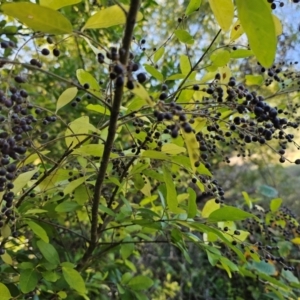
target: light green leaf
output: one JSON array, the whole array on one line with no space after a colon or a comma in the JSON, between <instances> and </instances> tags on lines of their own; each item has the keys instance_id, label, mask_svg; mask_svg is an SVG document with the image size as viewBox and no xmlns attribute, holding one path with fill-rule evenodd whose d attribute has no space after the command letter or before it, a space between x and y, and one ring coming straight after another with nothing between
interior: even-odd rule
<instances>
[{"instance_id":1,"label":"light green leaf","mask_svg":"<svg viewBox=\"0 0 300 300\"><path fill-rule=\"evenodd\" d=\"M219 209L220 207L220 203L216 203L215 199L210 199L212 200L208 200L205 204L203 208L201 213L202 217L207 218L209 217L211 213Z\"/></svg>"},{"instance_id":2,"label":"light green leaf","mask_svg":"<svg viewBox=\"0 0 300 300\"><path fill-rule=\"evenodd\" d=\"M37 246L40 251L45 259L50 263L54 265L58 265L60 262L59 256L56 250L52 244L49 244L43 241L44 240L40 240L38 241L37 242Z\"/></svg>"},{"instance_id":3,"label":"light green leaf","mask_svg":"<svg viewBox=\"0 0 300 300\"><path fill-rule=\"evenodd\" d=\"M242 49L238 49L233 51L230 53L231 58L236 59L249 57L254 55L253 51L252 50Z\"/></svg>"},{"instance_id":4,"label":"light green leaf","mask_svg":"<svg viewBox=\"0 0 300 300\"><path fill-rule=\"evenodd\" d=\"M1 260L2 258L3 262L9 265L13 265L13 261L10 255L6 252L2 255L1 256Z\"/></svg>"},{"instance_id":5,"label":"light green leaf","mask_svg":"<svg viewBox=\"0 0 300 300\"><path fill-rule=\"evenodd\" d=\"M2 283L0 283L0 291L1 299L4 300L8 300L12 298L12 297L8 288Z\"/></svg>"},{"instance_id":6,"label":"light green leaf","mask_svg":"<svg viewBox=\"0 0 300 300\"><path fill-rule=\"evenodd\" d=\"M14 182L14 187L12 191L16 194L21 191L23 187L25 187L27 183L31 180L32 176L37 172L37 170L34 170L30 171L23 173L18 176Z\"/></svg>"},{"instance_id":7,"label":"light green leaf","mask_svg":"<svg viewBox=\"0 0 300 300\"><path fill-rule=\"evenodd\" d=\"M101 10L88 19L82 30L87 29L103 28L107 28L113 26L123 24L125 24L126 20L126 16L123 10L118 5L114 5L107 8ZM137 22L141 20L143 17L142 13L138 12L136 19ZM129 7L130 6L125 5L121 5L125 11L128 11Z\"/></svg>"},{"instance_id":8,"label":"light green leaf","mask_svg":"<svg viewBox=\"0 0 300 300\"><path fill-rule=\"evenodd\" d=\"M185 55L181 55L180 58L180 67L182 74L187 75L191 70L191 66L190 62L189 57Z\"/></svg>"},{"instance_id":9,"label":"light green leaf","mask_svg":"<svg viewBox=\"0 0 300 300\"><path fill-rule=\"evenodd\" d=\"M38 274L36 270L34 269L24 269L26 270L21 270L20 275L19 284L20 288L23 293L27 293L35 289L37 285L38 281Z\"/></svg>"},{"instance_id":10,"label":"light green leaf","mask_svg":"<svg viewBox=\"0 0 300 300\"><path fill-rule=\"evenodd\" d=\"M210 6L219 25L222 29L223 31L227 31L229 30L233 20L234 14L234 6L232 0L209 0L209 2Z\"/></svg>"},{"instance_id":11,"label":"light green leaf","mask_svg":"<svg viewBox=\"0 0 300 300\"><path fill-rule=\"evenodd\" d=\"M44 213L49 211L42 209L30 209L26 211L25 214L30 214L32 215Z\"/></svg>"},{"instance_id":12,"label":"light green leaf","mask_svg":"<svg viewBox=\"0 0 300 300\"><path fill-rule=\"evenodd\" d=\"M64 192L63 190L64 195L67 195L74 191L75 189L86 181L89 176L85 176L81 177L72 181L65 187Z\"/></svg>"},{"instance_id":13,"label":"light green leaf","mask_svg":"<svg viewBox=\"0 0 300 300\"><path fill-rule=\"evenodd\" d=\"M83 87L84 84L88 84L89 86L88 91L98 97L102 96L101 95L101 89L97 80L88 72L82 69L79 69L76 71L76 75L79 82Z\"/></svg>"},{"instance_id":14,"label":"light green leaf","mask_svg":"<svg viewBox=\"0 0 300 300\"><path fill-rule=\"evenodd\" d=\"M277 199L272 199L270 204L270 208L272 212L273 212L277 211L280 207L282 203L282 199L280 198L275 198Z\"/></svg>"},{"instance_id":15,"label":"light green leaf","mask_svg":"<svg viewBox=\"0 0 300 300\"><path fill-rule=\"evenodd\" d=\"M65 201L61 203L55 207L55 211L59 213L62 213L74 211L78 208L80 207L77 202L67 201ZM82 179L81 177L80 179Z\"/></svg>"},{"instance_id":16,"label":"light green leaf","mask_svg":"<svg viewBox=\"0 0 300 300\"><path fill-rule=\"evenodd\" d=\"M168 160L170 159L166 154L159 151L151 150L147 150L143 151L143 152L141 156L154 159L164 160Z\"/></svg>"},{"instance_id":17,"label":"light green leaf","mask_svg":"<svg viewBox=\"0 0 300 300\"><path fill-rule=\"evenodd\" d=\"M36 223L32 221L26 221L27 224L34 233L44 241L44 242L49 243L49 238L45 230L41 226Z\"/></svg>"},{"instance_id":18,"label":"light green leaf","mask_svg":"<svg viewBox=\"0 0 300 300\"><path fill-rule=\"evenodd\" d=\"M79 3L83 0L40 0L39 2L41 6L47 7L52 9L57 10L63 7L68 6Z\"/></svg>"},{"instance_id":19,"label":"light green leaf","mask_svg":"<svg viewBox=\"0 0 300 300\"><path fill-rule=\"evenodd\" d=\"M154 67L150 65L146 64L144 64L145 70L151 75L155 78L160 81L163 81L164 79L163 75Z\"/></svg>"},{"instance_id":20,"label":"light green leaf","mask_svg":"<svg viewBox=\"0 0 300 300\"><path fill-rule=\"evenodd\" d=\"M9 238L7 237L11 236L11 229L9 225L10 224L4 224L6 225L2 226L0 231L1 233L1 237L5 238Z\"/></svg>"},{"instance_id":21,"label":"light green leaf","mask_svg":"<svg viewBox=\"0 0 300 300\"><path fill-rule=\"evenodd\" d=\"M60 277L60 276L57 272L53 271L45 271L47 272L42 272L42 277L46 280L52 282L56 282Z\"/></svg>"},{"instance_id":22,"label":"light green leaf","mask_svg":"<svg viewBox=\"0 0 300 300\"><path fill-rule=\"evenodd\" d=\"M131 255L134 250L134 248L135 248L133 243L126 243L121 246L120 253L123 259L125 260Z\"/></svg>"},{"instance_id":23,"label":"light green leaf","mask_svg":"<svg viewBox=\"0 0 300 300\"><path fill-rule=\"evenodd\" d=\"M221 67L225 66L229 61L230 59L230 53L228 50L222 49L218 49L211 54L210 59L212 62L214 66Z\"/></svg>"},{"instance_id":24,"label":"light green leaf","mask_svg":"<svg viewBox=\"0 0 300 300\"><path fill-rule=\"evenodd\" d=\"M134 89L130 91L140 98L146 101L149 106L153 107L154 105L154 104L151 99L146 89L141 84L136 82L134 85Z\"/></svg>"},{"instance_id":25,"label":"light green leaf","mask_svg":"<svg viewBox=\"0 0 300 300\"><path fill-rule=\"evenodd\" d=\"M235 207L229 206L224 206L226 207L222 207L217 210L216 210L209 215L209 220L212 221L233 221L244 220L248 218L251 218L256 217L253 214L249 213Z\"/></svg>"},{"instance_id":26,"label":"light green leaf","mask_svg":"<svg viewBox=\"0 0 300 300\"><path fill-rule=\"evenodd\" d=\"M199 144L197 140L194 132L187 133L182 129L181 128L181 132L185 143L187 148L190 161L192 170L195 171L196 171L197 167L195 165L196 162L199 162L200 156Z\"/></svg>"},{"instance_id":27,"label":"light green leaf","mask_svg":"<svg viewBox=\"0 0 300 300\"><path fill-rule=\"evenodd\" d=\"M139 291L148 289L149 288L154 284L153 280L146 276L140 275L139 276L133 277L127 284L127 286L131 289L135 291Z\"/></svg>"},{"instance_id":28,"label":"light green leaf","mask_svg":"<svg viewBox=\"0 0 300 300\"><path fill-rule=\"evenodd\" d=\"M72 26L69 20L59 12L52 9L35 4L27 2L21 2L17 3L7 3L2 5L1 8L4 13L8 15L18 19L22 23L26 24L30 28L33 30L53 34L64 34L72 32Z\"/></svg>"},{"instance_id":29,"label":"light green leaf","mask_svg":"<svg viewBox=\"0 0 300 300\"><path fill-rule=\"evenodd\" d=\"M192 36L185 30L181 29L178 29L174 31L175 36L177 37L180 42L187 44L193 44L194 42L194 40Z\"/></svg>"},{"instance_id":30,"label":"light green leaf","mask_svg":"<svg viewBox=\"0 0 300 300\"><path fill-rule=\"evenodd\" d=\"M251 50L253 51L261 65L265 67L270 67L274 60L276 52L277 40L275 26L271 11L269 5L266 1L256 0L247 1L241 0L236 0L236 4L238 12L238 16L242 26L248 38Z\"/></svg>"},{"instance_id":31,"label":"light green leaf","mask_svg":"<svg viewBox=\"0 0 300 300\"><path fill-rule=\"evenodd\" d=\"M73 87L66 89L59 97L57 101L56 108L56 112L61 108L66 105L70 102L76 97L78 90L76 87Z\"/></svg>"},{"instance_id":32,"label":"light green leaf","mask_svg":"<svg viewBox=\"0 0 300 300\"><path fill-rule=\"evenodd\" d=\"M262 75L246 75L245 77L246 81L246 85L250 86L253 85L261 85L264 81L264 79Z\"/></svg>"},{"instance_id":33,"label":"light green leaf","mask_svg":"<svg viewBox=\"0 0 300 300\"><path fill-rule=\"evenodd\" d=\"M166 81L171 80L177 80L182 79L186 77L184 74L178 73L179 74L174 74L166 78Z\"/></svg>"},{"instance_id":34,"label":"light green leaf","mask_svg":"<svg viewBox=\"0 0 300 300\"><path fill-rule=\"evenodd\" d=\"M154 63L158 62L162 57L163 56L165 52L165 48L163 47L159 48L154 54L153 59Z\"/></svg>"},{"instance_id":35,"label":"light green leaf","mask_svg":"<svg viewBox=\"0 0 300 300\"><path fill-rule=\"evenodd\" d=\"M195 191L189 187L188 188L187 190L189 194L188 203L188 209L187 214L188 212L188 218L194 218L196 216L197 212L196 195Z\"/></svg>"},{"instance_id":36,"label":"light green leaf","mask_svg":"<svg viewBox=\"0 0 300 300\"><path fill-rule=\"evenodd\" d=\"M163 172L165 184L166 184L167 194L166 200L169 210L173 212L174 213L180 213L184 211L178 207L177 193L176 190L173 180L172 176L169 169L165 166L163 166Z\"/></svg>"},{"instance_id":37,"label":"light green leaf","mask_svg":"<svg viewBox=\"0 0 300 300\"><path fill-rule=\"evenodd\" d=\"M171 143L167 143L163 145L161 149L162 152L172 155L176 155L177 154L186 152L186 148L185 147L181 147L175 144Z\"/></svg>"},{"instance_id":38,"label":"light green leaf","mask_svg":"<svg viewBox=\"0 0 300 300\"><path fill-rule=\"evenodd\" d=\"M190 0L190 1L186 9L185 14L187 16L188 16L192 13L198 9L199 9L200 6L202 1L200 0Z\"/></svg>"},{"instance_id":39,"label":"light green leaf","mask_svg":"<svg viewBox=\"0 0 300 300\"><path fill-rule=\"evenodd\" d=\"M63 275L66 281L69 285L70 287L74 289L81 294L85 294L86 293L86 289L84 281L81 275L75 270L71 268L67 267L62 267L62 269Z\"/></svg>"},{"instance_id":40,"label":"light green leaf","mask_svg":"<svg viewBox=\"0 0 300 300\"><path fill-rule=\"evenodd\" d=\"M110 116L110 112L109 109L101 105L97 104L89 104L85 107L89 110L97 112L101 114L107 115Z\"/></svg>"}]
</instances>

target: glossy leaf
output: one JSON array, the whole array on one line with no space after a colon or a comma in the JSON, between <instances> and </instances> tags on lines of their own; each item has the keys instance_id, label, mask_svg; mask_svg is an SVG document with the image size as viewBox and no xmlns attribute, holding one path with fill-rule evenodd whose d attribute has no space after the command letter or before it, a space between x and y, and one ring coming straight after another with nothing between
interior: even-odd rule
<instances>
[{"instance_id":1,"label":"glossy leaf","mask_svg":"<svg viewBox=\"0 0 300 300\"><path fill-rule=\"evenodd\" d=\"M190 0L190 1L186 9L185 14L187 16L188 16L199 8L201 4L202 0Z\"/></svg>"},{"instance_id":2,"label":"glossy leaf","mask_svg":"<svg viewBox=\"0 0 300 300\"><path fill-rule=\"evenodd\" d=\"M63 275L66 281L69 285L70 287L74 289L81 294L85 294L86 293L86 289L84 281L82 277L79 272L72 268L67 267L63 266L62 269Z\"/></svg>"},{"instance_id":3,"label":"glossy leaf","mask_svg":"<svg viewBox=\"0 0 300 300\"><path fill-rule=\"evenodd\" d=\"M177 37L179 41L185 44L193 44L194 42L194 40L192 36L185 30L181 29L178 29L174 31L175 36Z\"/></svg>"},{"instance_id":4,"label":"glossy leaf","mask_svg":"<svg viewBox=\"0 0 300 300\"><path fill-rule=\"evenodd\" d=\"M244 220L248 218L251 218L256 217L253 214L249 213L235 207L229 206L224 206L226 207L222 207L217 210L216 210L209 215L209 220L214 221L235 221Z\"/></svg>"},{"instance_id":5,"label":"glossy leaf","mask_svg":"<svg viewBox=\"0 0 300 300\"><path fill-rule=\"evenodd\" d=\"M73 87L66 89L60 96L57 101L56 108L56 112L61 108L68 104L69 103L76 97L78 90L76 87Z\"/></svg>"},{"instance_id":6,"label":"glossy leaf","mask_svg":"<svg viewBox=\"0 0 300 300\"><path fill-rule=\"evenodd\" d=\"M38 240L40 241L37 241L37 246L40 251L45 259L50 263L54 265L58 265L60 262L60 260L57 252L53 245L47 243L42 240Z\"/></svg>"},{"instance_id":7,"label":"glossy leaf","mask_svg":"<svg viewBox=\"0 0 300 300\"><path fill-rule=\"evenodd\" d=\"M83 0L40 0L39 2L41 6L47 7L52 9L57 10L63 7L73 5L81 2Z\"/></svg>"},{"instance_id":8,"label":"glossy leaf","mask_svg":"<svg viewBox=\"0 0 300 300\"><path fill-rule=\"evenodd\" d=\"M0 283L0 291L1 299L4 300L8 300L12 298L12 297L8 288L2 283Z\"/></svg>"},{"instance_id":9,"label":"glossy leaf","mask_svg":"<svg viewBox=\"0 0 300 300\"><path fill-rule=\"evenodd\" d=\"M222 29L224 31L228 31L232 23L234 15L234 8L232 0L209 0L209 2L210 6L219 25Z\"/></svg>"},{"instance_id":10,"label":"glossy leaf","mask_svg":"<svg viewBox=\"0 0 300 300\"><path fill-rule=\"evenodd\" d=\"M210 199L212 200L208 200L205 204L203 208L201 213L202 217L207 218L209 217L211 213L219 209L220 207L220 203L216 203L215 199Z\"/></svg>"},{"instance_id":11,"label":"glossy leaf","mask_svg":"<svg viewBox=\"0 0 300 300\"><path fill-rule=\"evenodd\" d=\"M33 30L53 34L64 34L72 32L72 26L69 20L59 12L52 9L35 4L27 2L20 2L18 3L7 3L2 5L1 8L4 13L12 17L17 18L20 22L25 24Z\"/></svg>"},{"instance_id":12,"label":"glossy leaf","mask_svg":"<svg viewBox=\"0 0 300 300\"><path fill-rule=\"evenodd\" d=\"M20 288L23 293L27 293L32 291L36 288L38 281L38 274L36 270L34 269L24 269L26 270L21 270L20 275L19 284Z\"/></svg>"},{"instance_id":13,"label":"glossy leaf","mask_svg":"<svg viewBox=\"0 0 300 300\"><path fill-rule=\"evenodd\" d=\"M34 233L44 241L44 242L49 243L49 238L45 230L38 224L32 221L27 221L26 223Z\"/></svg>"},{"instance_id":14,"label":"glossy leaf","mask_svg":"<svg viewBox=\"0 0 300 300\"><path fill-rule=\"evenodd\" d=\"M153 280L146 276L140 275L139 276L133 277L127 284L127 286L131 289L135 291L139 291L148 289L149 288L154 284Z\"/></svg>"},{"instance_id":15,"label":"glossy leaf","mask_svg":"<svg viewBox=\"0 0 300 300\"><path fill-rule=\"evenodd\" d=\"M107 28L113 26L123 24L125 24L126 20L126 16L123 10L118 5L114 5L107 8L105 8L101 10L88 19L84 26L82 30L87 29L103 28ZM139 12L136 19L137 22L141 20L142 20L143 16L142 13ZM121 5L125 11L128 11L129 7L130 6L125 5Z\"/></svg>"},{"instance_id":16,"label":"glossy leaf","mask_svg":"<svg viewBox=\"0 0 300 300\"><path fill-rule=\"evenodd\" d=\"M238 12L238 16L242 26L248 38L251 50L253 51L257 58L260 63L265 67L270 67L274 61L276 50L277 40L274 21L272 15L269 5L266 1L256 0L247 1L241 0L236 0L236 4Z\"/></svg>"}]
</instances>

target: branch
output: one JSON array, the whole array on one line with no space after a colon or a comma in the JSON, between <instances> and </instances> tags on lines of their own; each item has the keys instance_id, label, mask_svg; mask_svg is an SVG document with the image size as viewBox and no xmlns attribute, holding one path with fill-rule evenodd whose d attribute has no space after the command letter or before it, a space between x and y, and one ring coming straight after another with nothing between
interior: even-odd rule
<instances>
[{"instance_id":1,"label":"branch","mask_svg":"<svg viewBox=\"0 0 300 300\"><path fill-rule=\"evenodd\" d=\"M102 190L106 172L108 166L110 155L112 150L116 132L119 115L120 108L123 96L123 85L116 87L111 111L107 140L106 141L102 158L100 167L95 186L94 194L93 199L91 219L91 241L87 250L78 265L78 269L82 269L88 261L97 245L98 239L97 229L98 227L98 212L101 195ZM122 46L119 52L120 54L120 63L126 66L128 61L130 47L132 39L136 18L140 5L140 0L131 0L130 7L127 16L124 35L123 37Z\"/></svg>"}]
</instances>

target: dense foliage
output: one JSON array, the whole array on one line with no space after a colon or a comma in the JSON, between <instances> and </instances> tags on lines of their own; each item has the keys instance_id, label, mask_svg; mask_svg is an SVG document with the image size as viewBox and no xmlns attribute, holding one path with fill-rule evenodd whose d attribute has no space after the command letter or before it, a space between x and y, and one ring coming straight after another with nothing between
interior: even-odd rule
<instances>
[{"instance_id":1,"label":"dense foliage","mask_svg":"<svg viewBox=\"0 0 300 300\"><path fill-rule=\"evenodd\" d=\"M284 7L285 2L260 0L191 0L181 7L175 21L167 19L157 26L151 21L163 6L153 1L113 1L41 0L37 3L16 1L2 1L1 37L0 136L0 225L1 229L0 246L0 299L211 299L297 299L300 289L297 248L300 243L300 226L296 215L270 187L262 186L262 193L273 198L260 206L247 192L243 192L238 203L226 197L226 190L216 178L236 156L240 161L261 152L270 153L282 164L300 165L300 156L291 158L287 155L289 148L300 150L296 140L300 119L298 115L299 79L297 62L276 58L277 51L286 52L291 39L284 35L281 19L273 13ZM198 35L199 18L207 31Z\"/></svg>"}]
</instances>

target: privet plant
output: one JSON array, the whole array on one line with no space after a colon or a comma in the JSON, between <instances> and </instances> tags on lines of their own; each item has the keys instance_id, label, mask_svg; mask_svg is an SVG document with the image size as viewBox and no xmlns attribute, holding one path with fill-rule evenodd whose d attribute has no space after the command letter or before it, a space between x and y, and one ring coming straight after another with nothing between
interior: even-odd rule
<instances>
[{"instance_id":1,"label":"privet plant","mask_svg":"<svg viewBox=\"0 0 300 300\"><path fill-rule=\"evenodd\" d=\"M278 39L282 32L282 23L273 12L284 6L284 2L270 0L191 0L183 7L176 26L165 42L149 50L146 39L138 34L141 24L148 24L148 29L159 36L159 28L147 19L147 5L139 0L105 2L103 6L97 1L63 0L41 0L36 2L2 1L1 34L0 146L1 246L0 299L175 299L178 288L173 286L173 292L161 290L161 281L142 260L149 252L167 244L173 249L177 249L192 266L191 250L205 253L212 268L221 269L228 274L228 281L237 274L254 282L270 299L296 299L299 294L300 283L297 277L297 257L289 256L300 243L300 226L294 213L284 206L280 198L271 200L268 207L256 206L246 192L238 207L225 198L225 192L213 175L215 158L229 163L232 156L246 157L259 148L270 149L281 163L300 164L300 159L292 160L286 155L287 147L299 149L294 137L300 121L297 115L299 76L294 69L297 62L287 63L275 59ZM194 40L188 21L208 3L216 21L216 35L210 40ZM233 66L247 58L256 65L257 72L241 76ZM195 44L204 45L202 50L189 55ZM182 45L182 53L172 51L173 44ZM204 195L208 198L204 205L197 200ZM163 68L166 61L173 64L173 68ZM202 290L191 299L201 299Z\"/></svg>"}]
</instances>

